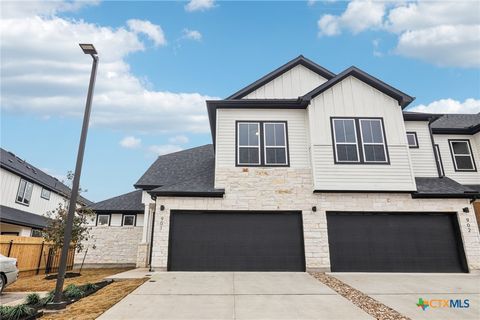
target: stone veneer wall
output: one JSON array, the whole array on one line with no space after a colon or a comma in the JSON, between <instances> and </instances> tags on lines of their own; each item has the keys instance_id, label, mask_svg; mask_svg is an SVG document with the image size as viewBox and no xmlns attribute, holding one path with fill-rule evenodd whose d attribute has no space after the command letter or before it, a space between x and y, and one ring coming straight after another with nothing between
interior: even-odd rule
<instances>
[{"instance_id":1,"label":"stone veneer wall","mask_svg":"<svg viewBox=\"0 0 480 320\"><path fill-rule=\"evenodd\" d=\"M155 233L154 238L152 264L155 268L166 269L168 257L168 249L170 210L181 209L202 210L302 210L303 220L306 263L307 269L330 270L328 239L326 219L326 211L422 211L457 212L468 264L470 269L480 269L480 237L475 218L473 207L468 199L412 199L410 194L394 193L313 193L312 175L310 169L274 168L218 168L216 178L216 188L225 187L225 194L223 198L165 197L157 197L156 205ZM470 213L461 212L463 207L469 207ZM165 205L165 210L160 212L160 205ZM317 212L312 211L313 206L317 206Z\"/></svg>"},{"instance_id":2,"label":"stone veneer wall","mask_svg":"<svg viewBox=\"0 0 480 320\"><path fill-rule=\"evenodd\" d=\"M137 257L138 247L141 240L143 227L130 227L124 226L120 227L104 226L95 226L90 229L90 234L94 237L84 244L86 249L88 245L88 251L85 260L85 265L130 265L135 266L137 263ZM84 252L75 255L75 264L79 264L83 262ZM91 248L95 245L96 249Z\"/></svg>"}]
</instances>

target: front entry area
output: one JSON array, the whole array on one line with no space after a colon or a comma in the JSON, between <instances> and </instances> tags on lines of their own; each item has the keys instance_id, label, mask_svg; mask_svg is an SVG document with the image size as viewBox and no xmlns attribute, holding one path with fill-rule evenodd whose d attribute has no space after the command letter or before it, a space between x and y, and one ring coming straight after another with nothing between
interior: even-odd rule
<instances>
[{"instance_id":1,"label":"front entry area","mask_svg":"<svg viewBox=\"0 0 480 320\"><path fill-rule=\"evenodd\" d=\"M466 260L456 215L455 213L425 213L371 212L327 212L327 220L331 267L332 272L439 272L443 273L462 272L468 272Z\"/></svg>"},{"instance_id":2,"label":"front entry area","mask_svg":"<svg viewBox=\"0 0 480 320\"><path fill-rule=\"evenodd\" d=\"M170 214L170 225L168 267L168 271L305 271L305 260L302 217L301 212L228 211L178 211L172 210Z\"/></svg>"}]
</instances>

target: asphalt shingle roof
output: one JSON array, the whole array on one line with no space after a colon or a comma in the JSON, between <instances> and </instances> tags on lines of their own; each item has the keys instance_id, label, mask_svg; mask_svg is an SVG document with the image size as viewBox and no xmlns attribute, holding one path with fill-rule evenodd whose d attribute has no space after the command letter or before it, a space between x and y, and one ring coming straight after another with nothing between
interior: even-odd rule
<instances>
[{"instance_id":1,"label":"asphalt shingle roof","mask_svg":"<svg viewBox=\"0 0 480 320\"><path fill-rule=\"evenodd\" d=\"M480 125L480 113L475 114L446 114L441 117L435 121L431 125L432 129L438 128L445 129L466 129L474 127Z\"/></svg>"},{"instance_id":2,"label":"asphalt shingle roof","mask_svg":"<svg viewBox=\"0 0 480 320\"><path fill-rule=\"evenodd\" d=\"M1 222L24 226L41 229L45 228L49 224L50 219L46 217L21 210L1 205L0 208L0 220Z\"/></svg>"},{"instance_id":3,"label":"asphalt shingle roof","mask_svg":"<svg viewBox=\"0 0 480 320\"><path fill-rule=\"evenodd\" d=\"M215 189L214 184L215 162L213 144L206 145L160 156L137 182L134 187L148 189L154 194L161 195L186 195L190 194L207 195L218 195L223 194L223 190Z\"/></svg>"},{"instance_id":4,"label":"asphalt shingle roof","mask_svg":"<svg viewBox=\"0 0 480 320\"><path fill-rule=\"evenodd\" d=\"M95 211L119 211L117 212L126 211L135 211L144 212L144 205L142 202L142 190L136 190L131 192L114 197L92 204L92 205L88 207Z\"/></svg>"},{"instance_id":5,"label":"asphalt shingle roof","mask_svg":"<svg viewBox=\"0 0 480 320\"><path fill-rule=\"evenodd\" d=\"M416 177L417 192L414 193L414 196L425 197L431 196L454 197L460 197L471 198L479 195L478 191L461 184L449 178L445 177L440 178L432 177Z\"/></svg>"},{"instance_id":6,"label":"asphalt shingle roof","mask_svg":"<svg viewBox=\"0 0 480 320\"><path fill-rule=\"evenodd\" d=\"M71 189L57 179L51 176L12 153L0 147L0 166L38 184L64 196L68 198L70 194ZM84 205L89 205L93 203L80 195L77 201Z\"/></svg>"}]
</instances>

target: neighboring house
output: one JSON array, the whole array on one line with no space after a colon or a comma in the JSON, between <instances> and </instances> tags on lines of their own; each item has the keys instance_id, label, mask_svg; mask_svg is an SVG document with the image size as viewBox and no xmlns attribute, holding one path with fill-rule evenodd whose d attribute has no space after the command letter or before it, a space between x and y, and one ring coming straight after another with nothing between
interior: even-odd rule
<instances>
[{"instance_id":1,"label":"neighboring house","mask_svg":"<svg viewBox=\"0 0 480 320\"><path fill-rule=\"evenodd\" d=\"M318 270L372 272L467 272L480 269L480 238L472 203L480 194L475 186L479 184L478 129L458 132L457 121L445 121L449 116L402 112L414 98L354 67L336 75L301 55L224 100L206 101L213 144L198 147L158 157L134 186L142 192L144 226L136 253L137 266L151 266L156 269L178 271L291 271ZM96 214L103 224L114 219L102 216L102 212L123 213L118 209L102 205ZM118 227L96 226L110 240L119 238ZM472 125L476 128L480 123L476 117ZM137 232L130 226L131 234Z\"/></svg>"},{"instance_id":2,"label":"neighboring house","mask_svg":"<svg viewBox=\"0 0 480 320\"><path fill-rule=\"evenodd\" d=\"M12 153L0 148L0 233L4 235L27 236L41 236L41 230L47 226L49 220L45 216L46 213L57 208L59 204L68 204L69 195L71 191L66 185ZM83 197L79 197L78 205L89 205L92 203Z\"/></svg>"}]
</instances>

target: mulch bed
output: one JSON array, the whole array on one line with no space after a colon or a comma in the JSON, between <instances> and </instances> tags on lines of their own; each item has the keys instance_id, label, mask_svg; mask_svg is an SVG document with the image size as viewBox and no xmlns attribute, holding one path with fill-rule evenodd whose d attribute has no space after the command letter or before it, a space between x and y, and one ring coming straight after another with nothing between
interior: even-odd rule
<instances>
[{"instance_id":1,"label":"mulch bed","mask_svg":"<svg viewBox=\"0 0 480 320\"><path fill-rule=\"evenodd\" d=\"M410 319L391 308L381 303L358 290L331 276L320 272L310 272L311 275L350 301L375 318L381 320L410 320Z\"/></svg>"}]
</instances>

